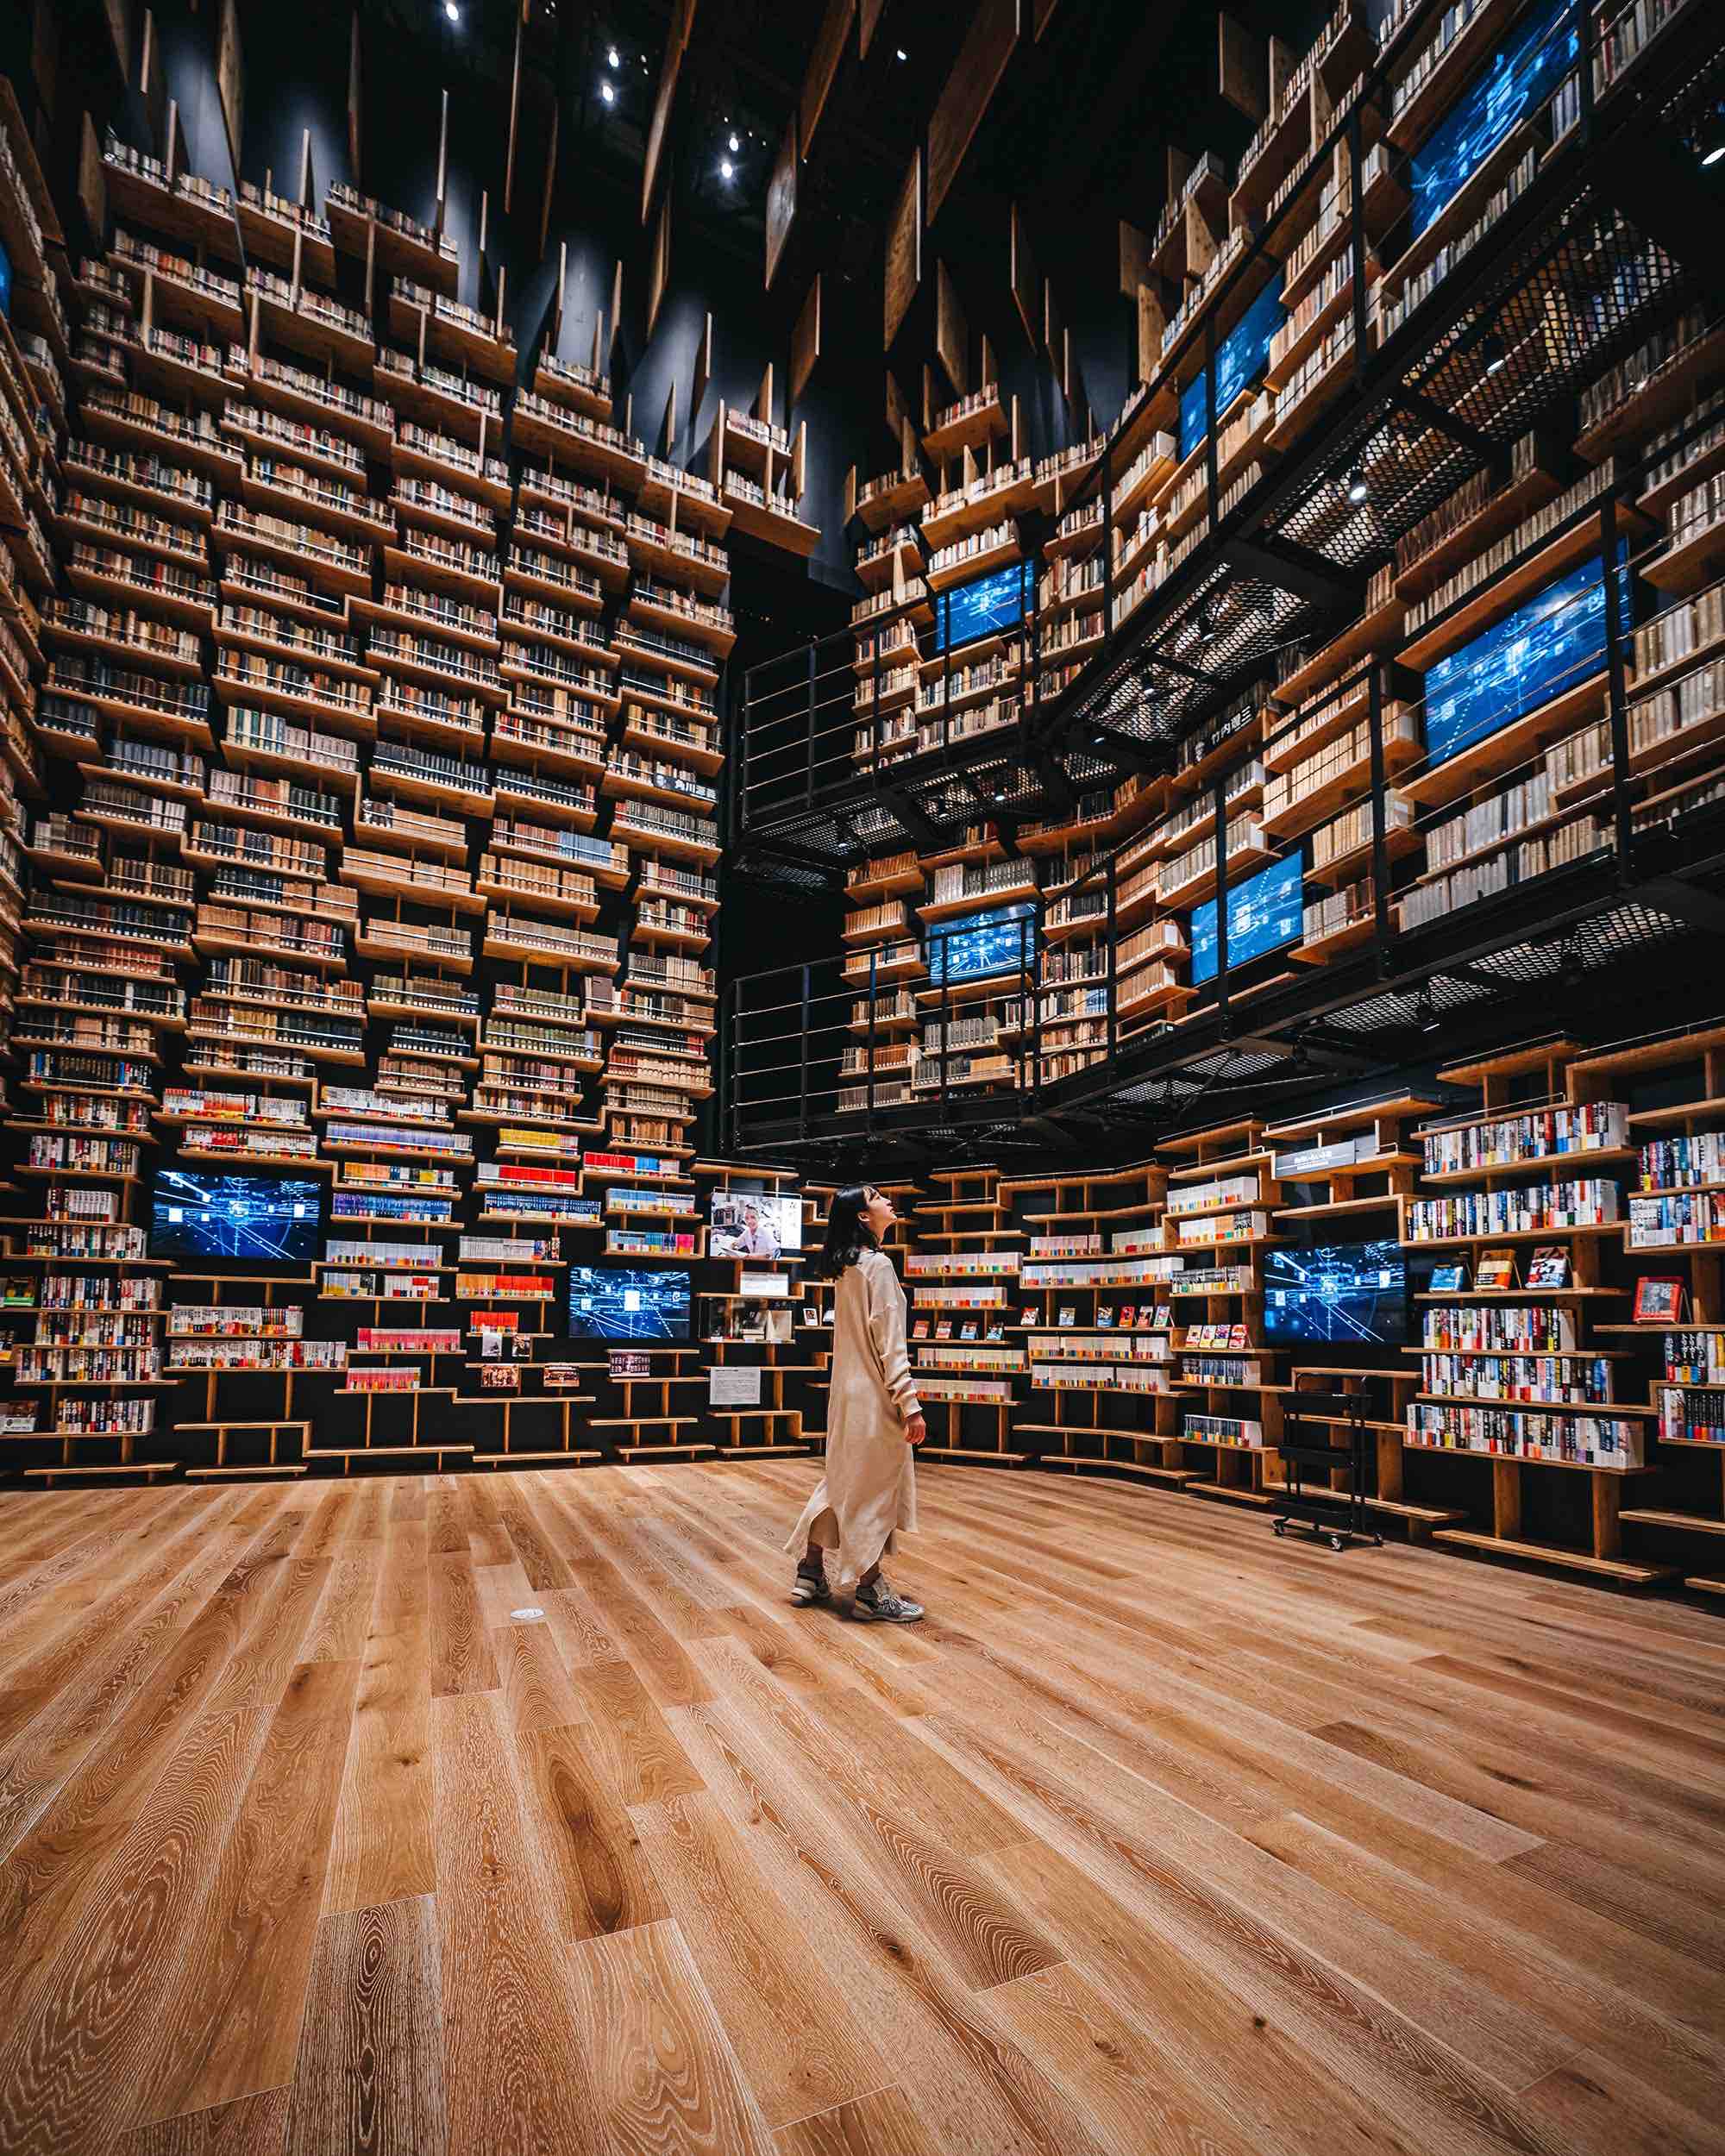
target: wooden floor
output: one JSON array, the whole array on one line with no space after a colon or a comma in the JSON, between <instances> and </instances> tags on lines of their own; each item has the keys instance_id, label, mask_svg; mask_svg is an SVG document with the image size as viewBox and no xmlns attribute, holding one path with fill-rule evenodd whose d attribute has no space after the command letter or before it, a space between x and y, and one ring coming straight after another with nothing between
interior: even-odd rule
<instances>
[{"instance_id":1,"label":"wooden floor","mask_svg":"<svg viewBox=\"0 0 1725 2156\"><path fill-rule=\"evenodd\" d=\"M818 1470L798 1462L0 1498L0 2147L9 2156L314 2156L706 2151L723 2156L1088 2156L1098 2151L1363 2156L1499 2151L1632 2156L1725 2150L1725 1622L1404 1547L1335 1554L1272 1539L1263 1520L1132 1488L950 1468L924 1471L925 1528L891 1569L932 1610L913 1631L866 1628L789 1607L780 1544Z\"/></svg>"}]
</instances>

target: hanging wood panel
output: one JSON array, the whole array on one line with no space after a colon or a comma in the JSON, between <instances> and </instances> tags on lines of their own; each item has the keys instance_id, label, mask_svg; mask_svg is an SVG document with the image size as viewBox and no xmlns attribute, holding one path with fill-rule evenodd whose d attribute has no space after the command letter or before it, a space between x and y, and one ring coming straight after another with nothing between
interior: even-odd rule
<instances>
[{"instance_id":1,"label":"hanging wood panel","mask_svg":"<svg viewBox=\"0 0 1725 2156\"><path fill-rule=\"evenodd\" d=\"M936 260L936 353L958 398L969 393L968 324L951 277L944 260Z\"/></svg>"},{"instance_id":2,"label":"hanging wood panel","mask_svg":"<svg viewBox=\"0 0 1725 2156\"><path fill-rule=\"evenodd\" d=\"M829 0L810 60L800 100L800 149L804 160L809 156L811 145L844 54L845 44L856 11L856 0Z\"/></svg>"},{"instance_id":3,"label":"hanging wood panel","mask_svg":"<svg viewBox=\"0 0 1725 2156\"><path fill-rule=\"evenodd\" d=\"M822 280L819 273L812 284L793 332L789 385L790 404L794 404L800 398L822 351Z\"/></svg>"},{"instance_id":4,"label":"hanging wood panel","mask_svg":"<svg viewBox=\"0 0 1725 2156\"><path fill-rule=\"evenodd\" d=\"M923 184L923 152L919 148L913 156L888 229L885 260L883 348L890 348L920 284Z\"/></svg>"},{"instance_id":5,"label":"hanging wood panel","mask_svg":"<svg viewBox=\"0 0 1725 2156\"><path fill-rule=\"evenodd\" d=\"M798 119L794 112L788 122L768 186L764 213L765 234L765 286L770 289L784 251L796 210L798 172Z\"/></svg>"},{"instance_id":6,"label":"hanging wood panel","mask_svg":"<svg viewBox=\"0 0 1725 2156\"><path fill-rule=\"evenodd\" d=\"M1021 0L981 0L928 126L927 221L937 218L993 94L1010 60L1019 35Z\"/></svg>"},{"instance_id":7,"label":"hanging wood panel","mask_svg":"<svg viewBox=\"0 0 1725 2156\"><path fill-rule=\"evenodd\" d=\"M1219 88L1222 97L1257 126L1266 116L1267 55L1264 43L1225 13L1218 15Z\"/></svg>"},{"instance_id":8,"label":"hanging wood panel","mask_svg":"<svg viewBox=\"0 0 1725 2156\"><path fill-rule=\"evenodd\" d=\"M235 173L239 173L243 141L244 69L235 0L222 0L216 60L217 86Z\"/></svg>"},{"instance_id":9,"label":"hanging wood panel","mask_svg":"<svg viewBox=\"0 0 1725 2156\"><path fill-rule=\"evenodd\" d=\"M643 168L640 222L644 227L647 222L662 158L682 56L692 25L695 0L680 0L671 27L649 130Z\"/></svg>"},{"instance_id":10,"label":"hanging wood panel","mask_svg":"<svg viewBox=\"0 0 1725 2156\"><path fill-rule=\"evenodd\" d=\"M670 197L668 191L662 202L649 266L646 335L649 341L652 337L668 285L670 247Z\"/></svg>"},{"instance_id":11,"label":"hanging wood panel","mask_svg":"<svg viewBox=\"0 0 1725 2156\"><path fill-rule=\"evenodd\" d=\"M361 104L362 85L361 46L359 10L355 7L350 26L348 123L348 141L351 181L355 187L361 185Z\"/></svg>"},{"instance_id":12,"label":"hanging wood panel","mask_svg":"<svg viewBox=\"0 0 1725 2156\"><path fill-rule=\"evenodd\" d=\"M1042 305L1041 285L1024 211L1014 203L1010 208L1010 285L1014 304L1032 348L1039 347L1042 336Z\"/></svg>"},{"instance_id":13,"label":"hanging wood panel","mask_svg":"<svg viewBox=\"0 0 1725 2156\"><path fill-rule=\"evenodd\" d=\"M884 0L860 0L859 13L859 57L866 58L884 7Z\"/></svg>"}]
</instances>

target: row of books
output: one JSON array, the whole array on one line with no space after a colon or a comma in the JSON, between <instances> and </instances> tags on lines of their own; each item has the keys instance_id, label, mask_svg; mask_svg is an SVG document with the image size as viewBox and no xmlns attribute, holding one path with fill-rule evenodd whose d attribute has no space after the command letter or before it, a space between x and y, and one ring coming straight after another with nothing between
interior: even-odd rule
<instances>
[{"instance_id":1,"label":"row of books","mask_svg":"<svg viewBox=\"0 0 1725 2156\"><path fill-rule=\"evenodd\" d=\"M1426 1348L1458 1352L1485 1351L1546 1352L1573 1349L1576 1344L1574 1313L1555 1305L1504 1306L1458 1305L1427 1309L1422 1319L1422 1344Z\"/></svg>"},{"instance_id":2,"label":"row of books","mask_svg":"<svg viewBox=\"0 0 1725 2156\"><path fill-rule=\"evenodd\" d=\"M1615 1181L1586 1180L1412 1200L1407 1206L1407 1240L1415 1243L1609 1224L1619 1219L1619 1192Z\"/></svg>"},{"instance_id":3,"label":"row of books","mask_svg":"<svg viewBox=\"0 0 1725 2156\"><path fill-rule=\"evenodd\" d=\"M201 1338L171 1342L168 1367L174 1371L242 1370L262 1373L287 1370L336 1371L345 1368L348 1349L346 1342L330 1340Z\"/></svg>"},{"instance_id":4,"label":"row of books","mask_svg":"<svg viewBox=\"0 0 1725 2156\"><path fill-rule=\"evenodd\" d=\"M1425 1172L1433 1174L1514 1165L1560 1155L1622 1148L1627 1144L1628 1108L1622 1102L1603 1102L1583 1105L1554 1105L1525 1113L1449 1128L1422 1131Z\"/></svg>"},{"instance_id":5,"label":"row of books","mask_svg":"<svg viewBox=\"0 0 1725 2156\"><path fill-rule=\"evenodd\" d=\"M1665 1191L1680 1185L1725 1184L1725 1131L1698 1132L1650 1143L1641 1146L1640 1179L1645 1191Z\"/></svg>"},{"instance_id":6,"label":"row of books","mask_svg":"<svg viewBox=\"0 0 1725 2156\"><path fill-rule=\"evenodd\" d=\"M1577 1355L1452 1355L1427 1353L1421 1356L1421 1382L1425 1392L1471 1399L1555 1403L1608 1404L1613 1400L1612 1364L1603 1357Z\"/></svg>"},{"instance_id":7,"label":"row of books","mask_svg":"<svg viewBox=\"0 0 1725 2156\"><path fill-rule=\"evenodd\" d=\"M1659 1432L1660 1438L1677 1443L1725 1445L1725 1386L1702 1390L1669 1385L1657 1388L1657 1402L1659 1413Z\"/></svg>"},{"instance_id":8,"label":"row of books","mask_svg":"<svg viewBox=\"0 0 1725 2156\"><path fill-rule=\"evenodd\" d=\"M1581 1412L1556 1415L1505 1407L1464 1407L1413 1402L1408 1407L1407 1441L1416 1445L1560 1463L1621 1469L1644 1465L1641 1428L1638 1422Z\"/></svg>"},{"instance_id":9,"label":"row of books","mask_svg":"<svg viewBox=\"0 0 1725 2156\"><path fill-rule=\"evenodd\" d=\"M1699 1190L1654 1197L1634 1194L1630 1197L1627 1247L1632 1250L1677 1245L1695 1246L1725 1241L1725 1195Z\"/></svg>"}]
</instances>

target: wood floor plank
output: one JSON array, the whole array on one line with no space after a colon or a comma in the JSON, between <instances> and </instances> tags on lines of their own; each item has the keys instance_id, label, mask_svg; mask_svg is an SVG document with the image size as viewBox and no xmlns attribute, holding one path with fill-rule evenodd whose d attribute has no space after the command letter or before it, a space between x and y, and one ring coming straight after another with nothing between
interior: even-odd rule
<instances>
[{"instance_id":1,"label":"wood floor plank","mask_svg":"<svg viewBox=\"0 0 1725 2156\"><path fill-rule=\"evenodd\" d=\"M423 1512L407 1517L392 1507L386 1539L383 1565L365 1638L352 1734L333 1833L323 1907L331 1914L377 1906L436 1891L436 1873L431 1828L432 1778L430 1727L431 1680L428 1535Z\"/></svg>"},{"instance_id":2,"label":"wood floor plank","mask_svg":"<svg viewBox=\"0 0 1725 2156\"><path fill-rule=\"evenodd\" d=\"M466 1553L455 1555L433 1554L430 1561L430 1607L432 1663L431 1686L433 1698L496 1690L499 1680L473 1563Z\"/></svg>"},{"instance_id":3,"label":"wood floor plank","mask_svg":"<svg viewBox=\"0 0 1725 2156\"><path fill-rule=\"evenodd\" d=\"M900 2087L891 2085L777 2130L774 2140L779 2156L898 2156L921 2145L925 2131L914 2109Z\"/></svg>"},{"instance_id":4,"label":"wood floor plank","mask_svg":"<svg viewBox=\"0 0 1725 2156\"><path fill-rule=\"evenodd\" d=\"M431 1896L418 1896L388 1904L331 1915L320 1923L288 2109L281 2156L444 2156L448 2143L442 2075L442 1989L436 1905Z\"/></svg>"},{"instance_id":5,"label":"wood floor plank","mask_svg":"<svg viewBox=\"0 0 1725 2156\"><path fill-rule=\"evenodd\" d=\"M117 2156L283 2156L287 2112L287 2091L278 2090L238 2099L210 2110L135 2129L119 2145Z\"/></svg>"},{"instance_id":6,"label":"wood floor plank","mask_svg":"<svg viewBox=\"0 0 1725 2156\"><path fill-rule=\"evenodd\" d=\"M294 1673L276 1710L234 1826L189 1933L176 1984L180 2000L197 2002L197 2040L163 2047L147 2085L137 2118L147 2123L285 2084L292 2067L322 1900L334 1817L348 1744L359 1664L305 1661Z\"/></svg>"},{"instance_id":7,"label":"wood floor plank","mask_svg":"<svg viewBox=\"0 0 1725 2156\"><path fill-rule=\"evenodd\" d=\"M630 1664L616 1661L581 1666L573 1673L573 1683L587 1711L594 1735L594 1753L615 1801L625 1806L687 1794L702 1784L660 1709Z\"/></svg>"},{"instance_id":8,"label":"wood floor plank","mask_svg":"<svg viewBox=\"0 0 1725 2156\"><path fill-rule=\"evenodd\" d=\"M855 2024L849 2007L799 1955L784 1951L797 1929L792 1914L774 1896L743 1841L705 1792L637 1808L633 1815L649 1861L678 1915L678 1922L709 1990L761 2111L771 2126L783 2125L881 2087L891 2068Z\"/></svg>"},{"instance_id":9,"label":"wood floor plank","mask_svg":"<svg viewBox=\"0 0 1725 2156\"><path fill-rule=\"evenodd\" d=\"M724 2030L675 1923L668 1921L579 1943L568 1950L578 2024L606 2141L617 2152L675 2152L675 2156L771 2156L768 2127L744 2083Z\"/></svg>"},{"instance_id":10,"label":"wood floor plank","mask_svg":"<svg viewBox=\"0 0 1725 2156\"><path fill-rule=\"evenodd\" d=\"M449 2147L455 2151L508 2150L522 2156L564 2156L564 2152L602 2147L584 2047L568 1986L556 1978L569 1951L554 1934L530 1852L499 1702L492 1694L445 1695L432 1702L439 1959L442 1972L443 2086Z\"/></svg>"},{"instance_id":11,"label":"wood floor plank","mask_svg":"<svg viewBox=\"0 0 1725 2156\"><path fill-rule=\"evenodd\" d=\"M549 1885L549 1918L560 1938L574 1941L663 1920L672 1913L654 1868L648 1860L638 1829L596 1762L599 1739L592 1721L533 1731L523 1745L522 1773L543 1876Z\"/></svg>"},{"instance_id":12,"label":"wood floor plank","mask_svg":"<svg viewBox=\"0 0 1725 2156\"><path fill-rule=\"evenodd\" d=\"M585 1708L570 1680L548 1625L543 1622L508 1623L492 1630L492 1657L499 1670L506 1719L518 1738L538 1730L586 1719Z\"/></svg>"}]
</instances>

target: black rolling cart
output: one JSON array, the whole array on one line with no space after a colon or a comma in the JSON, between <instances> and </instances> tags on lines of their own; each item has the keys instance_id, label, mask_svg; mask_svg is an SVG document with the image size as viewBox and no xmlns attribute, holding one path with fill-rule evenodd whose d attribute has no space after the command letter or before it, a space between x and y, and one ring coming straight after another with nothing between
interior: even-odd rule
<instances>
[{"instance_id":1,"label":"black rolling cart","mask_svg":"<svg viewBox=\"0 0 1725 2156\"><path fill-rule=\"evenodd\" d=\"M1270 1522L1277 1537L1298 1526L1339 1552L1358 1540L1382 1546L1383 1538L1368 1525L1365 1482L1371 1437L1365 1396L1362 1392L1307 1393L1296 1390L1283 1397L1283 1432L1277 1443L1286 1476L1284 1510ZM1308 1493L1302 1484L1307 1474L1324 1476ZM1346 1485L1339 1490L1329 1478L1338 1470L1346 1476Z\"/></svg>"}]
</instances>

